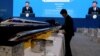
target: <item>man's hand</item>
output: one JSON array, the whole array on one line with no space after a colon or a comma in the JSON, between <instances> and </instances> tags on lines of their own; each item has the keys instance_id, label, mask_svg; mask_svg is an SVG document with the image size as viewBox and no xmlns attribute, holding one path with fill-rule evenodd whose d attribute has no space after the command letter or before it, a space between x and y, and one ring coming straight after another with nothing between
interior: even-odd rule
<instances>
[{"instance_id":1,"label":"man's hand","mask_svg":"<svg viewBox=\"0 0 100 56\"><path fill-rule=\"evenodd\" d=\"M59 30L59 33L63 33L64 35L65 31L63 30Z\"/></svg>"}]
</instances>

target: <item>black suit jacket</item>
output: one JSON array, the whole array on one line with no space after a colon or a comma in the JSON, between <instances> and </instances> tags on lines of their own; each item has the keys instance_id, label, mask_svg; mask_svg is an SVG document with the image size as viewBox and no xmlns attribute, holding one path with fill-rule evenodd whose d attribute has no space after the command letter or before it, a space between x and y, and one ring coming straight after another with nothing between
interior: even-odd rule
<instances>
[{"instance_id":1,"label":"black suit jacket","mask_svg":"<svg viewBox=\"0 0 100 56\"><path fill-rule=\"evenodd\" d=\"M74 27L72 18L68 15L65 19L65 22L61 29L64 29L65 31L65 35L72 36L74 36Z\"/></svg>"},{"instance_id":2,"label":"black suit jacket","mask_svg":"<svg viewBox=\"0 0 100 56\"><path fill-rule=\"evenodd\" d=\"M28 13L33 13L32 7L29 7L28 11L25 6L24 8L23 6L22 13L30 12Z\"/></svg>"},{"instance_id":3,"label":"black suit jacket","mask_svg":"<svg viewBox=\"0 0 100 56\"><path fill-rule=\"evenodd\" d=\"M93 12L98 12L96 13L100 14L100 8L98 7L97 6L96 11L92 8L94 7L90 7L88 11L88 14L93 14Z\"/></svg>"}]
</instances>

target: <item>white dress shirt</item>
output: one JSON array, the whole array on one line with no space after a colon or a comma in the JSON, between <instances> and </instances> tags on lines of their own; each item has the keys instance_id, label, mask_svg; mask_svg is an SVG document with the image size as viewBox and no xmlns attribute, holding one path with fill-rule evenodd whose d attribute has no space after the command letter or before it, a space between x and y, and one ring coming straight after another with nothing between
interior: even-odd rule
<instances>
[{"instance_id":1,"label":"white dress shirt","mask_svg":"<svg viewBox=\"0 0 100 56\"><path fill-rule=\"evenodd\" d=\"M95 7L93 9L95 12L97 8Z\"/></svg>"}]
</instances>

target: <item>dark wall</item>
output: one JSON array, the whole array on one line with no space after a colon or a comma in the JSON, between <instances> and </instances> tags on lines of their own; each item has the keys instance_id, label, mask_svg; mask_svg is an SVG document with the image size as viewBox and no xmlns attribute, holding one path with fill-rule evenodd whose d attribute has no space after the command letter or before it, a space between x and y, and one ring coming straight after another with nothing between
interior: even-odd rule
<instances>
[{"instance_id":1,"label":"dark wall","mask_svg":"<svg viewBox=\"0 0 100 56\"><path fill-rule=\"evenodd\" d=\"M12 17L13 15L13 0L0 0L0 17L1 17L5 19L9 17Z\"/></svg>"}]
</instances>

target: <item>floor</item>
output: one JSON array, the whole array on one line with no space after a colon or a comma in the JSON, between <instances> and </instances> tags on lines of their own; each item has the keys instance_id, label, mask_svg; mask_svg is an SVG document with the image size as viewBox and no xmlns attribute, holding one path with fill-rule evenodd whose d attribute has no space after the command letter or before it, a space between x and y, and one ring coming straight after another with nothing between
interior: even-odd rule
<instances>
[{"instance_id":1,"label":"floor","mask_svg":"<svg viewBox=\"0 0 100 56\"><path fill-rule=\"evenodd\" d=\"M71 45L73 56L100 56L100 43L98 43L94 41L91 40L91 37L85 36L85 35L80 33L76 33L71 42Z\"/></svg>"}]
</instances>

